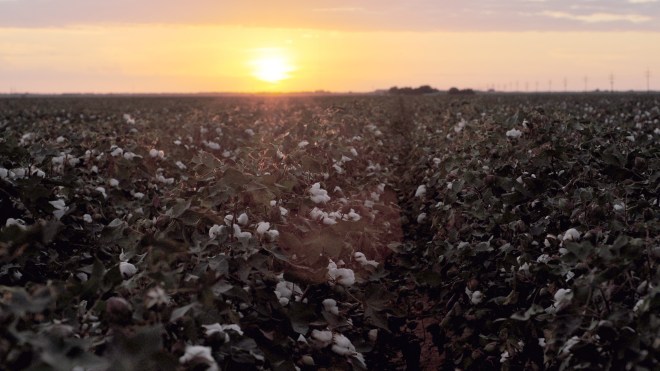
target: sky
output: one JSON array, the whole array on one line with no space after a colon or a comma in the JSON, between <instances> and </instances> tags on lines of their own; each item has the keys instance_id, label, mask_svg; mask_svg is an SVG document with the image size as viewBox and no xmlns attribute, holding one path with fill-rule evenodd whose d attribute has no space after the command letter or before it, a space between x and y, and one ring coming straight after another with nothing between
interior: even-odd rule
<instances>
[{"instance_id":1,"label":"sky","mask_svg":"<svg viewBox=\"0 0 660 371\"><path fill-rule=\"evenodd\" d=\"M635 90L660 89L660 0L484 0L458 1L452 0L274 1L254 0L232 1L202 0L0 0L0 92L58 93L63 92L174 92L349 91L361 92L398 86L431 85L445 90L450 87L526 91L578 91L598 89Z\"/></svg>"}]
</instances>

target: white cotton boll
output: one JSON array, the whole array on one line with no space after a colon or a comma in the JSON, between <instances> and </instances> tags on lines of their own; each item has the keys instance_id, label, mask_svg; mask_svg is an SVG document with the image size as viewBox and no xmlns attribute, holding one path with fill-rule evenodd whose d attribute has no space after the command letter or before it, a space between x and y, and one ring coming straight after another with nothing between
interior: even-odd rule
<instances>
[{"instance_id":1,"label":"white cotton boll","mask_svg":"<svg viewBox=\"0 0 660 371\"><path fill-rule=\"evenodd\" d=\"M331 331L321 331L314 329L311 334L311 339L313 342L312 344L319 349L324 348L333 343L333 335Z\"/></svg>"},{"instance_id":2,"label":"white cotton boll","mask_svg":"<svg viewBox=\"0 0 660 371\"><path fill-rule=\"evenodd\" d=\"M472 295L470 299L471 303L475 305L476 305L482 302L484 297L483 293L480 291L475 291Z\"/></svg>"},{"instance_id":3,"label":"white cotton boll","mask_svg":"<svg viewBox=\"0 0 660 371\"><path fill-rule=\"evenodd\" d=\"M96 187L95 190L103 195L104 198L108 198L107 197L106 191L104 187L98 186L100 187Z\"/></svg>"},{"instance_id":4,"label":"white cotton boll","mask_svg":"<svg viewBox=\"0 0 660 371\"><path fill-rule=\"evenodd\" d=\"M59 136L56 140L57 143L62 143L67 140L62 136Z\"/></svg>"},{"instance_id":5,"label":"white cotton boll","mask_svg":"<svg viewBox=\"0 0 660 371\"><path fill-rule=\"evenodd\" d=\"M350 269L344 268L336 268L336 263L335 265L331 260L331 264L328 265L328 271L327 275L330 281L330 283L339 284L346 287L351 286L355 283L355 278L354 271ZM334 268L331 267L334 265Z\"/></svg>"},{"instance_id":6,"label":"white cotton boll","mask_svg":"<svg viewBox=\"0 0 660 371\"><path fill-rule=\"evenodd\" d=\"M305 140L304 140L300 142L299 141L298 146L299 148L303 148L307 146L308 144L309 146L309 142Z\"/></svg>"},{"instance_id":7,"label":"white cotton boll","mask_svg":"<svg viewBox=\"0 0 660 371\"><path fill-rule=\"evenodd\" d=\"M184 170L188 167L180 161L178 161L174 164L181 170Z\"/></svg>"},{"instance_id":8,"label":"white cotton boll","mask_svg":"<svg viewBox=\"0 0 660 371\"><path fill-rule=\"evenodd\" d=\"M27 225L25 221L21 219L8 218L6 221L5 227L16 226L21 229L24 230L27 228Z\"/></svg>"},{"instance_id":9,"label":"white cotton boll","mask_svg":"<svg viewBox=\"0 0 660 371\"><path fill-rule=\"evenodd\" d=\"M338 174L342 174L344 173L344 169L340 166L337 164L333 164L333 167Z\"/></svg>"},{"instance_id":10,"label":"white cotton boll","mask_svg":"<svg viewBox=\"0 0 660 371\"><path fill-rule=\"evenodd\" d=\"M5 168L0 168L0 178L3 179L7 179L9 174L9 171Z\"/></svg>"},{"instance_id":11,"label":"white cotton boll","mask_svg":"<svg viewBox=\"0 0 660 371\"><path fill-rule=\"evenodd\" d=\"M144 198L144 193L140 192L136 192L132 193L132 196L136 199L140 200Z\"/></svg>"},{"instance_id":12,"label":"white cotton boll","mask_svg":"<svg viewBox=\"0 0 660 371\"><path fill-rule=\"evenodd\" d=\"M436 166L441 164L442 160L441 159L436 157L437 158L433 158L432 160L433 162Z\"/></svg>"},{"instance_id":13,"label":"white cotton boll","mask_svg":"<svg viewBox=\"0 0 660 371\"><path fill-rule=\"evenodd\" d=\"M446 186L448 190L452 190L453 188L453 182L448 182L447 181Z\"/></svg>"},{"instance_id":14,"label":"white cotton boll","mask_svg":"<svg viewBox=\"0 0 660 371\"><path fill-rule=\"evenodd\" d=\"M550 256L547 254L543 254L539 256L536 261L539 263L547 264L550 260Z\"/></svg>"},{"instance_id":15,"label":"white cotton boll","mask_svg":"<svg viewBox=\"0 0 660 371\"><path fill-rule=\"evenodd\" d=\"M368 337L371 342L374 343L377 341L378 335L378 329L370 329L368 333Z\"/></svg>"},{"instance_id":16,"label":"white cotton boll","mask_svg":"<svg viewBox=\"0 0 660 371\"><path fill-rule=\"evenodd\" d=\"M644 299L639 299L636 303L633 308L633 312L636 313L641 309L644 304Z\"/></svg>"},{"instance_id":17,"label":"white cotton boll","mask_svg":"<svg viewBox=\"0 0 660 371\"><path fill-rule=\"evenodd\" d=\"M185 349L185 354L178 359L181 364L185 364L193 360L203 363L207 365L206 371L218 371L219 368L215 360L212 355L212 351L210 347L193 345L187 345Z\"/></svg>"},{"instance_id":18,"label":"white cotton boll","mask_svg":"<svg viewBox=\"0 0 660 371\"><path fill-rule=\"evenodd\" d=\"M421 198L425 196L426 192L426 186L424 185L419 185L415 193L415 197L419 197Z\"/></svg>"},{"instance_id":19,"label":"white cotton boll","mask_svg":"<svg viewBox=\"0 0 660 371\"><path fill-rule=\"evenodd\" d=\"M565 277L567 282L572 279L575 275L575 273L571 271L570 271L566 273Z\"/></svg>"},{"instance_id":20,"label":"white cotton boll","mask_svg":"<svg viewBox=\"0 0 660 371\"><path fill-rule=\"evenodd\" d=\"M280 212L280 215L284 217L285 216L287 215L289 211L285 208L280 206L279 208Z\"/></svg>"},{"instance_id":21,"label":"white cotton boll","mask_svg":"<svg viewBox=\"0 0 660 371\"><path fill-rule=\"evenodd\" d=\"M119 265L119 269L121 274L124 279L129 278L133 276L137 271L137 267L134 265L130 263L126 262L120 262Z\"/></svg>"},{"instance_id":22,"label":"white cotton boll","mask_svg":"<svg viewBox=\"0 0 660 371\"><path fill-rule=\"evenodd\" d=\"M233 215L229 214L224 217L224 220L225 224L230 225L232 225L234 217Z\"/></svg>"},{"instance_id":23,"label":"white cotton boll","mask_svg":"<svg viewBox=\"0 0 660 371\"><path fill-rule=\"evenodd\" d=\"M506 136L510 138L519 138L522 134L522 132L521 131L514 128L514 129L509 130L506 132Z\"/></svg>"},{"instance_id":24,"label":"white cotton boll","mask_svg":"<svg viewBox=\"0 0 660 371\"><path fill-rule=\"evenodd\" d=\"M224 232L227 228L226 226L222 226L215 224L209 229L209 236L211 239L215 239L218 236L224 233Z\"/></svg>"},{"instance_id":25,"label":"white cotton boll","mask_svg":"<svg viewBox=\"0 0 660 371\"><path fill-rule=\"evenodd\" d=\"M262 235L267 232L270 228L270 223L268 222L259 222L257 225L256 232L258 235Z\"/></svg>"},{"instance_id":26,"label":"white cotton boll","mask_svg":"<svg viewBox=\"0 0 660 371\"><path fill-rule=\"evenodd\" d=\"M338 222L334 219L329 217L327 217L322 220L323 224L328 225L334 225Z\"/></svg>"},{"instance_id":27,"label":"white cotton boll","mask_svg":"<svg viewBox=\"0 0 660 371\"><path fill-rule=\"evenodd\" d=\"M203 144L208 148L212 150L218 150L221 148L220 144L217 143L212 141L203 141Z\"/></svg>"},{"instance_id":28,"label":"white cotton boll","mask_svg":"<svg viewBox=\"0 0 660 371\"><path fill-rule=\"evenodd\" d=\"M349 219L356 222L357 221L361 220L361 216L354 211L354 209L350 209L349 213L347 215L348 219Z\"/></svg>"},{"instance_id":29,"label":"white cotton boll","mask_svg":"<svg viewBox=\"0 0 660 371\"><path fill-rule=\"evenodd\" d=\"M504 363L507 362L510 357L509 352L507 351L503 351L505 352L501 353L500 363Z\"/></svg>"},{"instance_id":30,"label":"white cotton boll","mask_svg":"<svg viewBox=\"0 0 660 371\"><path fill-rule=\"evenodd\" d=\"M272 241L276 240L279 236L279 231L275 230L268 230L266 233L266 234L269 238Z\"/></svg>"},{"instance_id":31,"label":"white cotton boll","mask_svg":"<svg viewBox=\"0 0 660 371\"><path fill-rule=\"evenodd\" d=\"M205 330L205 335L210 336L216 333L224 333L230 330L235 332L239 335L244 335L244 333L239 325L235 324L220 324L216 322L216 323L208 325L201 325Z\"/></svg>"},{"instance_id":32,"label":"white cotton boll","mask_svg":"<svg viewBox=\"0 0 660 371\"><path fill-rule=\"evenodd\" d=\"M128 152L124 152L123 157L127 160L132 160L137 157L142 157L135 154L136 153Z\"/></svg>"},{"instance_id":33,"label":"white cotton boll","mask_svg":"<svg viewBox=\"0 0 660 371\"><path fill-rule=\"evenodd\" d=\"M157 286L150 289L147 293L145 302L146 308L150 308L154 306L164 305L168 305L170 302L170 297L161 287Z\"/></svg>"},{"instance_id":34,"label":"white cotton boll","mask_svg":"<svg viewBox=\"0 0 660 371\"><path fill-rule=\"evenodd\" d=\"M154 158L158 157L158 153L159 154L157 149L153 148L151 149L150 149L149 153L150 157Z\"/></svg>"},{"instance_id":35,"label":"white cotton boll","mask_svg":"<svg viewBox=\"0 0 660 371\"><path fill-rule=\"evenodd\" d=\"M112 149L111 154L111 156L116 157L117 157L123 154L123 149L119 147L115 147L117 148Z\"/></svg>"},{"instance_id":36,"label":"white cotton boll","mask_svg":"<svg viewBox=\"0 0 660 371\"><path fill-rule=\"evenodd\" d=\"M250 136L254 136L255 134L255 132L251 129L249 128L244 130L245 133Z\"/></svg>"},{"instance_id":37,"label":"white cotton boll","mask_svg":"<svg viewBox=\"0 0 660 371\"><path fill-rule=\"evenodd\" d=\"M275 207L277 205L277 201L275 200L271 200L270 202L270 206L273 207Z\"/></svg>"},{"instance_id":38,"label":"white cotton boll","mask_svg":"<svg viewBox=\"0 0 660 371\"><path fill-rule=\"evenodd\" d=\"M334 334L332 340L333 344L331 350L336 353L343 356L350 356L355 354L356 350L350 339L341 334Z\"/></svg>"},{"instance_id":39,"label":"white cotton boll","mask_svg":"<svg viewBox=\"0 0 660 371\"><path fill-rule=\"evenodd\" d=\"M313 184L311 188L307 191L312 195L310 197L313 202L318 204L319 203L325 203L329 201L331 199L327 191L321 188L320 183L319 184L318 182Z\"/></svg>"},{"instance_id":40,"label":"white cotton boll","mask_svg":"<svg viewBox=\"0 0 660 371\"><path fill-rule=\"evenodd\" d=\"M351 147L350 149L350 153L355 157L358 157L358 153L355 148Z\"/></svg>"},{"instance_id":41,"label":"white cotton boll","mask_svg":"<svg viewBox=\"0 0 660 371\"><path fill-rule=\"evenodd\" d=\"M246 213L242 213L238 218L237 221L239 224L244 226L247 225L248 221L248 217Z\"/></svg>"},{"instance_id":42,"label":"white cotton boll","mask_svg":"<svg viewBox=\"0 0 660 371\"><path fill-rule=\"evenodd\" d=\"M285 306L291 299L298 300L302 297L303 293L301 288L297 285L293 283L288 281L283 280L278 282L275 288L274 292L276 296L280 301L281 304ZM285 304L282 299L287 299Z\"/></svg>"},{"instance_id":43,"label":"white cotton boll","mask_svg":"<svg viewBox=\"0 0 660 371\"><path fill-rule=\"evenodd\" d=\"M516 178L516 182L520 184L523 184L523 180L522 176L520 176Z\"/></svg>"},{"instance_id":44,"label":"white cotton boll","mask_svg":"<svg viewBox=\"0 0 660 371\"><path fill-rule=\"evenodd\" d=\"M613 205L613 209L615 212L619 212L625 210L625 204L622 202L620 202Z\"/></svg>"},{"instance_id":45,"label":"white cotton boll","mask_svg":"<svg viewBox=\"0 0 660 371\"><path fill-rule=\"evenodd\" d=\"M60 199L53 201L49 201L49 203L53 206L55 210L53 212L54 217L59 221L69 208L67 205L66 207L65 201L61 199Z\"/></svg>"},{"instance_id":46,"label":"white cotton boll","mask_svg":"<svg viewBox=\"0 0 660 371\"><path fill-rule=\"evenodd\" d=\"M90 214L84 214L83 217L83 221L87 223L92 223L93 221L93 220Z\"/></svg>"},{"instance_id":47,"label":"white cotton boll","mask_svg":"<svg viewBox=\"0 0 660 371\"><path fill-rule=\"evenodd\" d=\"M109 185L113 187L118 187L119 185L119 181L116 179L113 178L109 179Z\"/></svg>"},{"instance_id":48,"label":"white cotton boll","mask_svg":"<svg viewBox=\"0 0 660 371\"><path fill-rule=\"evenodd\" d=\"M557 291L554 296L554 302L553 306L558 310L559 310L565 307L570 304L573 298L573 294L571 289L563 289L564 288L557 290Z\"/></svg>"},{"instance_id":49,"label":"white cotton boll","mask_svg":"<svg viewBox=\"0 0 660 371\"><path fill-rule=\"evenodd\" d=\"M425 213L420 213L417 217L417 223L420 224L424 222L427 217L427 214Z\"/></svg>"},{"instance_id":50,"label":"white cotton boll","mask_svg":"<svg viewBox=\"0 0 660 371\"><path fill-rule=\"evenodd\" d=\"M183 143L179 140L175 140L173 143L178 146L179 146Z\"/></svg>"},{"instance_id":51,"label":"white cotton boll","mask_svg":"<svg viewBox=\"0 0 660 371\"><path fill-rule=\"evenodd\" d=\"M335 315L339 315L339 311L336 300L329 298L324 300L323 300L322 304L324 308L325 311Z\"/></svg>"},{"instance_id":52,"label":"white cotton boll","mask_svg":"<svg viewBox=\"0 0 660 371\"><path fill-rule=\"evenodd\" d=\"M565 232L562 238L563 241L575 241L579 240L581 235L579 231L575 228L571 228Z\"/></svg>"},{"instance_id":53,"label":"white cotton boll","mask_svg":"<svg viewBox=\"0 0 660 371\"><path fill-rule=\"evenodd\" d=\"M367 266L367 265L375 267L377 267L379 263L373 260L368 260L363 252L355 252L353 256L355 260L363 266Z\"/></svg>"}]
</instances>

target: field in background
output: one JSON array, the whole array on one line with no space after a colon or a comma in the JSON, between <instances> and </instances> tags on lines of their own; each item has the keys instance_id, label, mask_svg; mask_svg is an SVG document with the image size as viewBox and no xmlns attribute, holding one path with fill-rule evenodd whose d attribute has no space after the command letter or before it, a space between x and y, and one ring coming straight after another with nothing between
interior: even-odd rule
<instances>
[{"instance_id":1,"label":"field in background","mask_svg":"<svg viewBox=\"0 0 660 371\"><path fill-rule=\"evenodd\" d=\"M659 180L660 96L648 94L492 95L461 97L331 96L327 97L29 98L0 99L0 310L0 363L11 369L171 369L197 366L201 369L313 369L332 366L341 369L521 369L592 369L657 368L660 297L658 266L660 255L658 188Z\"/></svg>"}]
</instances>

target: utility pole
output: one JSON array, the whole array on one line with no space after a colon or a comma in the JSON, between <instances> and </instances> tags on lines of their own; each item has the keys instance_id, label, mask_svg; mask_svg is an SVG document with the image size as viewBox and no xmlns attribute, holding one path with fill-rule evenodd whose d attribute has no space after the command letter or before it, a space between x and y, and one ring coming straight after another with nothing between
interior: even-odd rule
<instances>
[{"instance_id":1,"label":"utility pole","mask_svg":"<svg viewBox=\"0 0 660 371\"><path fill-rule=\"evenodd\" d=\"M552 92L552 80L549 80L548 83L548 91L551 92Z\"/></svg>"},{"instance_id":2,"label":"utility pole","mask_svg":"<svg viewBox=\"0 0 660 371\"><path fill-rule=\"evenodd\" d=\"M648 67L645 73L647 89L647 93L651 92L650 91L650 79L651 75L650 70Z\"/></svg>"},{"instance_id":3,"label":"utility pole","mask_svg":"<svg viewBox=\"0 0 660 371\"><path fill-rule=\"evenodd\" d=\"M584 76L584 91L587 92L588 90L588 76Z\"/></svg>"},{"instance_id":4,"label":"utility pole","mask_svg":"<svg viewBox=\"0 0 660 371\"><path fill-rule=\"evenodd\" d=\"M538 93L539 83L537 80L535 83L536 93Z\"/></svg>"},{"instance_id":5,"label":"utility pole","mask_svg":"<svg viewBox=\"0 0 660 371\"><path fill-rule=\"evenodd\" d=\"M564 77L563 82L564 92L567 92L567 79L568 78Z\"/></svg>"},{"instance_id":6,"label":"utility pole","mask_svg":"<svg viewBox=\"0 0 660 371\"><path fill-rule=\"evenodd\" d=\"M614 80L614 76L612 72L610 75L610 82L611 92L615 91L613 90Z\"/></svg>"}]
</instances>

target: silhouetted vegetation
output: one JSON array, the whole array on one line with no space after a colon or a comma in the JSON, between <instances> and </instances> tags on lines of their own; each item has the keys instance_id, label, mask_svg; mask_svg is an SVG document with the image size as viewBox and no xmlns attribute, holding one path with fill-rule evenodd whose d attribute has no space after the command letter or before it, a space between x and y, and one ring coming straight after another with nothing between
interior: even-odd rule
<instances>
[{"instance_id":1,"label":"silhouetted vegetation","mask_svg":"<svg viewBox=\"0 0 660 371\"><path fill-rule=\"evenodd\" d=\"M395 95L420 95L437 93L440 91L428 85L423 85L416 88L406 87L399 88L395 86L389 89L389 93Z\"/></svg>"},{"instance_id":2,"label":"silhouetted vegetation","mask_svg":"<svg viewBox=\"0 0 660 371\"><path fill-rule=\"evenodd\" d=\"M474 95L475 93L476 92L472 89L459 89L455 87L453 87L448 90L448 94L451 95Z\"/></svg>"}]
</instances>

